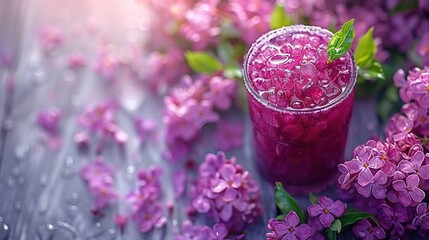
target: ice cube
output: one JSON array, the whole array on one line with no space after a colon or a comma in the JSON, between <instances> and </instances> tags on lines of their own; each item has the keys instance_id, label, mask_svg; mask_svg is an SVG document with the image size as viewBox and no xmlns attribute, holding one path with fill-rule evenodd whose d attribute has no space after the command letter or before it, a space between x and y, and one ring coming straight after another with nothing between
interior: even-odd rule
<instances>
[{"instance_id":1,"label":"ice cube","mask_svg":"<svg viewBox=\"0 0 429 240\"><path fill-rule=\"evenodd\" d=\"M322 87L322 89L325 95L326 96L330 99L332 99L339 95L341 92L341 88L335 84L333 83L325 87Z\"/></svg>"}]
</instances>

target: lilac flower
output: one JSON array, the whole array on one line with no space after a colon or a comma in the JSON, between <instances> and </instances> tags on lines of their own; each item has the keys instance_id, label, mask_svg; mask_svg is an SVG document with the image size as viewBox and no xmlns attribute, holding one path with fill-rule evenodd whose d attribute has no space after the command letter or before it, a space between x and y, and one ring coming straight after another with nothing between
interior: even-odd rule
<instances>
[{"instance_id":1,"label":"lilac flower","mask_svg":"<svg viewBox=\"0 0 429 240\"><path fill-rule=\"evenodd\" d=\"M208 213L213 217L216 222L224 223L227 228L234 232L240 232L245 225L250 223L261 214L260 191L249 172L245 171L242 167L235 162L235 158L226 159L223 152L219 152L217 155L207 154L206 159L201 165L199 171L199 177L197 181L191 189L192 205L197 212Z\"/></svg>"},{"instance_id":2,"label":"lilac flower","mask_svg":"<svg viewBox=\"0 0 429 240\"><path fill-rule=\"evenodd\" d=\"M210 79L210 90L204 94L204 98L213 103L214 107L221 110L226 110L230 108L232 104L232 101L235 96L237 89L237 85L235 80L225 79L218 76L214 76L214 77Z\"/></svg>"},{"instance_id":3,"label":"lilac flower","mask_svg":"<svg viewBox=\"0 0 429 240\"><path fill-rule=\"evenodd\" d=\"M410 86L411 98L417 101L421 107L428 108L429 108L429 67L428 69L427 67L420 71L420 74L414 81L410 82ZM415 70L418 71L420 70Z\"/></svg>"},{"instance_id":4,"label":"lilac flower","mask_svg":"<svg viewBox=\"0 0 429 240\"><path fill-rule=\"evenodd\" d=\"M394 114L388 121L385 131L388 138L391 139L396 142L402 140L406 137L407 134L411 132L414 126L413 121L408 118L405 116L398 114Z\"/></svg>"},{"instance_id":5,"label":"lilac flower","mask_svg":"<svg viewBox=\"0 0 429 240\"><path fill-rule=\"evenodd\" d=\"M243 124L238 122L234 122L220 121L214 134L213 135L214 145L215 149L224 151L232 149L241 147L243 143Z\"/></svg>"},{"instance_id":6,"label":"lilac flower","mask_svg":"<svg viewBox=\"0 0 429 240\"><path fill-rule=\"evenodd\" d=\"M108 44L103 42L99 45L98 50L97 58L95 66L95 72L104 79L108 81L113 81L116 77L120 62L119 58L111 45Z\"/></svg>"},{"instance_id":7,"label":"lilac flower","mask_svg":"<svg viewBox=\"0 0 429 240\"><path fill-rule=\"evenodd\" d=\"M215 44L219 41L220 25L220 18L216 14L217 10L214 4L203 2L199 2L194 5L193 9L187 11L185 17L184 22L180 29L180 33L191 43L194 50L203 50Z\"/></svg>"},{"instance_id":8,"label":"lilac flower","mask_svg":"<svg viewBox=\"0 0 429 240\"><path fill-rule=\"evenodd\" d=\"M339 200L334 201L326 196L322 196L318 199L318 203L310 206L308 208L308 212L310 216L314 217L319 216L319 219L322 224L325 228L329 228L332 222L334 221L335 217L339 217L343 215L346 209L346 205Z\"/></svg>"},{"instance_id":9,"label":"lilac flower","mask_svg":"<svg viewBox=\"0 0 429 240\"><path fill-rule=\"evenodd\" d=\"M128 221L128 217L117 214L116 216L115 214L115 223L116 225L119 229L121 234L123 234L125 230L126 225Z\"/></svg>"},{"instance_id":10,"label":"lilac flower","mask_svg":"<svg viewBox=\"0 0 429 240\"><path fill-rule=\"evenodd\" d=\"M86 65L86 61L83 55L82 54L77 52L70 55L67 59L66 66L70 69L76 70L81 68L85 66Z\"/></svg>"},{"instance_id":11,"label":"lilac flower","mask_svg":"<svg viewBox=\"0 0 429 240\"><path fill-rule=\"evenodd\" d=\"M366 219L362 220L361 220L354 225L353 230L355 236L361 239L367 240L380 239L384 239L386 238L386 234L384 230L380 227L378 226L374 226Z\"/></svg>"},{"instance_id":12,"label":"lilac flower","mask_svg":"<svg viewBox=\"0 0 429 240\"><path fill-rule=\"evenodd\" d=\"M166 53L152 52L148 57L149 73L147 73L148 79L148 85L150 89L154 91L159 92L175 84L180 78L182 76L188 73L189 69L186 64L185 57L183 50L175 47L170 47ZM135 68L140 68L140 66L136 66ZM141 58L145 58L142 55Z\"/></svg>"},{"instance_id":13,"label":"lilac flower","mask_svg":"<svg viewBox=\"0 0 429 240\"><path fill-rule=\"evenodd\" d=\"M409 85L405 77L405 73L403 69L398 69L395 73L393 77L393 80L396 87L400 88L399 94L402 100L402 101L407 102L411 101L411 99L408 92L409 90Z\"/></svg>"},{"instance_id":14,"label":"lilac flower","mask_svg":"<svg viewBox=\"0 0 429 240\"><path fill-rule=\"evenodd\" d=\"M114 173L112 168L106 164L103 157L97 157L92 163L87 165L82 168L80 173L82 178L87 181L89 182L107 177L110 178L113 174Z\"/></svg>"},{"instance_id":15,"label":"lilac flower","mask_svg":"<svg viewBox=\"0 0 429 240\"><path fill-rule=\"evenodd\" d=\"M58 134L58 127L61 114L60 110L54 107L49 109L48 110L39 112L37 119L38 122L41 127L50 135L54 136Z\"/></svg>"},{"instance_id":16,"label":"lilac flower","mask_svg":"<svg viewBox=\"0 0 429 240\"><path fill-rule=\"evenodd\" d=\"M139 137L142 144L144 144L147 140L147 139L151 137L153 138L155 133L156 127L156 122L152 119L150 119L136 118L134 122L136 131Z\"/></svg>"},{"instance_id":17,"label":"lilac flower","mask_svg":"<svg viewBox=\"0 0 429 240\"><path fill-rule=\"evenodd\" d=\"M182 226L182 233L178 235L176 235L175 240L216 240L216 237L213 232L210 228L206 226L202 226L194 225L188 220L185 220Z\"/></svg>"},{"instance_id":18,"label":"lilac flower","mask_svg":"<svg viewBox=\"0 0 429 240\"><path fill-rule=\"evenodd\" d=\"M420 178L425 179L429 179L429 165L422 165L425 158L424 152L420 151L416 151L410 160L402 160L399 164L398 168L403 172L409 174L417 174Z\"/></svg>"},{"instance_id":19,"label":"lilac flower","mask_svg":"<svg viewBox=\"0 0 429 240\"><path fill-rule=\"evenodd\" d=\"M372 181L367 185L363 186L359 184L356 187L357 191L363 196L367 198L372 194L375 198L380 199L386 198L386 194L387 190L385 186L385 183L386 185L388 179L386 175L383 171L378 171L374 176L373 181Z\"/></svg>"},{"instance_id":20,"label":"lilac flower","mask_svg":"<svg viewBox=\"0 0 429 240\"><path fill-rule=\"evenodd\" d=\"M102 209L106 207L110 203L115 202L118 198L118 194L113 188L113 169L105 163L103 157L97 157L92 163L87 165L82 168L80 174L83 179L88 182L89 187L89 191L93 196L95 201L95 205L96 209Z\"/></svg>"},{"instance_id":21,"label":"lilac flower","mask_svg":"<svg viewBox=\"0 0 429 240\"><path fill-rule=\"evenodd\" d=\"M429 109L420 107L419 105L413 102L405 104L402 108L402 112L410 119L414 121L413 122L414 132L420 135L429 135L429 119L428 110Z\"/></svg>"},{"instance_id":22,"label":"lilac flower","mask_svg":"<svg viewBox=\"0 0 429 240\"><path fill-rule=\"evenodd\" d=\"M300 220L298 216L294 211L290 211L282 222L274 218L270 219L268 223L268 229L272 231L266 234L267 240L276 240L280 239L285 240L299 239L304 240L309 238L311 234L311 227L306 224L299 224Z\"/></svg>"},{"instance_id":23,"label":"lilac flower","mask_svg":"<svg viewBox=\"0 0 429 240\"><path fill-rule=\"evenodd\" d=\"M154 228L160 228L164 226L166 222L166 218L164 217L163 216L162 205L158 202L148 202L148 203L140 208L135 212L133 213L132 217L133 219L139 227L139 230L143 233L144 233L148 232Z\"/></svg>"},{"instance_id":24,"label":"lilac flower","mask_svg":"<svg viewBox=\"0 0 429 240\"><path fill-rule=\"evenodd\" d=\"M391 234L391 235L395 235L402 236L404 233L404 229L405 231L403 224L409 220L407 209L401 205L395 205L392 207L386 204L382 204L381 206L381 210L378 216L377 217L382 228L387 231L390 230Z\"/></svg>"},{"instance_id":25,"label":"lilac flower","mask_svg":"<svg viewBox=\"0 0 429 240\"><path fill-rule=\"evenodd\" d=\"M412 224L413 226L425 231L429 230L429 207L427 203L421 203L417 205L416 210L416 214L412 221Z\"/></svg>"},{"instance_id":26,"label":"lilac flower","mask_svg":"<svg viewBox=\"0 0 429 240\"><path fill-rule=\"evenodd\" d=\"M213 225L213 230L216 237L216 239L221 240L225 239L228 235L228 230L224 224L220 223ZM236 238L237 240L240 238Z\"/></svg>"},{"instance_id":27,"label":"lilac flower","mask_svg":"<svg viewBox=\"0 0 429 240\"><path fill-rule=\"evenodd\" d=\"M372 173L371 169L377 170L384 166L384 161L377 157L373 157L373 150L369 147L364 147L355 158L352 159L348 165L349 168L352 173L358 173L358 179L357 177L358 182L361 186L365 186L369 184L373 180L374 176L373 171Z\"/></svg>"},{"instance_id":28,"label":"lilac flower","mask_svg":"<svg viewBox=\"0 0 429 240\"><path fill-rule=\"evenodd\" d=\"M48 26L40 30L39 35L39 40L42 48L45 52L49 52L52 51L61 45L63 41L63 35L60 29L52 26Z\"/></svg>"},{"instance_id":29,"label":"lilac flower","mask_svg":"<svg viewBox=\"0 0 429 240\"><path fill-rule=\"evenodd\" d=\"M392 185L394 189L398 192L398 196L399 202L403 204L406 207L413 205L414 206L420 203L421 203L425 196L425 193L419 187L420 178L415 174L412 174L407 177L406 182L402 180L396 180L392 182Z\"/></svg>"}]
</instances>

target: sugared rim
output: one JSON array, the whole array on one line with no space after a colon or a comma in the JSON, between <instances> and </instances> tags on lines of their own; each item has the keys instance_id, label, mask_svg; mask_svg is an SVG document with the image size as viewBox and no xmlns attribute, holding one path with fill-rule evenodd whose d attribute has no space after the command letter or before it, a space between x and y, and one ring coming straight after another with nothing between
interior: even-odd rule
<instances>
[{"instance_id":1,"label":"sugared rim","mask_svg":"<svg viewBox=\"0 0 429 240\"><path fill-rule=\"evenodd\" d=\"M329 110L339 104L351 94L356 83L357 75L357 69L355 61L353 56L350 51L346 54L351 60L351 78L349 83L344 91L338 96L332 100L327 104L322 106L318 106L314 108L309 108L297 109L289 107L279 107L275 104L266 99L261 97L256 91L253 86L249 77L247 66L248 67L249 56L252 56L253 52L266 43L272 39L282 34L291 32L300 33L311 32L324 36L332 37L333 33L331 31L315 26L297 25L293 25L269 31L261 36L253 43L248 52L245 56L243 66L243 75L245 86L248 92L250 92L253 98L265 106L276 111L284 113L312 113Z\"/></svg>"}]
</instances>

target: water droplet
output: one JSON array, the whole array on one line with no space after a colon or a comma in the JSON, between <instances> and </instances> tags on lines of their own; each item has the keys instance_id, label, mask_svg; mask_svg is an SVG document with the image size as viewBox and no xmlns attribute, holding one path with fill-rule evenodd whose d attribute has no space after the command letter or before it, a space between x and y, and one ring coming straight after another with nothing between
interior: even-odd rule
<instances>
[{"instance_id":1,"label":"water droplet","mask_svg":"<svg viewBox=\"0 0 429 240\"><path fill-rule=\"evenodd\" d=\"M26 154L30 151L30 147L29 144L24 144L20 145L15 148L15 153L14 151L15 157L18 160L23 160L26 156Z\"/></svg>"},{"instance_id":2,"label":"water droplet","mask_svg":"<svg viewBox=\"0 0 429 240\"><path fill-rule=\"evenodd\" d=\"M41 186L46 186L48 182L48 178L46 174L45 174L40 178L39 183Z\"/></svg>"},{"instance_id":3,"label":"water droplet","mask_svg":"<svg viewBox=\"0 0 429 240\"><path fill-rule=\"evenodd\" d=\"M116 230L114 229L110 229L109 228L108 233L113 235L116 234Z\"/></svg>"},{"instance_id":4,"label":"water droplet","mask_svg":"<svg viewBox=\"0 0 429 240\"><path fill-rule=\"evenodd\" d=\"M52 239L55 230L55 226L49 223L48 224L44 224L41 226L40 227L38 233L39 238L44 240L47 239Z\"/></svg>"},{"instance_id":5,"label":"water droplet","mask_svg":"<svg viewBox=\"0 0 429 240\"><path fill-rule=\"evenodd\" d=\"M16 203L15 201L14 207L16 211L21 211L22 207L21 202L17 201Z\"/></svg>"},{"instance_id":6,"label":"water droplet","mask_svg":"<svg viewBox=\"0 0 429 240\"><path fill-rule=\"evenodd\" d=\"M66 167L72 167L74 163L74 160L72 156L67 156L65 162Z\"/></svg>"},{"instance_id":7,"label":"water droplet","mask_svg":"<svg viewBox=\"0 0 429 240\"><path fill-rule=\"evenodd\" d=\"M7 186L10 188L14 188L15 186L15 182L13 178L9 176L7 179Z\"/></svg>"},{"instance_id":8,"label":"water droplet","mask_svg":"<svg viewBox=\"0 0 429 240\"><path fill-rule=\"evenodd\" d=\"M0 215L0 223L4 222L3 221L3 219Z\"/></svg>"},{"instance_id":9,"label":"water droplet","mask_svg":"<svg viewBox=\"0 0 429 240\"><path fill-rule=\"evenodd\" d=\"M100 228L101 227L101 223L100 222L96 222L94 226L97 228Z\"/></svg>"},{"instance_id":10,"label":"water droplet","mask_svg":"<svg viewBox=\"0 0 429 240\"><path fill-rule=\"evenodd\" d=\"M20 175L21 171L21 169L20 168L16 166L16 168L15 166L12 170L12 174L14 177L18 177Z\"/></svg>"},{"instance_id":11,"label":"water droplet","mask_svg":"<svg viewBox=\"0 0 429 240\"><path fill-rule=\"evenodd\" d=\"M126 170L128 174L134 174L135 172L135 166L130 165L128 166L127 166Z\"/></svg>"},{"instance_id":12,"label":"water droplet","mask_svg":"<svg viewBox=\"0 0 429 240\"><path fill-rule=\"evenodd\" d=\"M55 230L55 227L51 224L48 223L47 226L46 226L49 231L51 231Z\"/></svg>"},{"instance_id":13,"label":"water droplet","mask_svg":"<svg viewBox=\"0 0 429 240\"><path fill-rule=\"evenodd\" d=\"M7 240L8 238L10 229L8 225L4 223L1 225L0 232L0 239L3 240Z\"/></svg>"},{"instance_id":14,"label":"water droplet","mask_svg":"<svg viewBox=\"0 0 429 240\"><path fill-rule=\"evenodd\" d=\"M74 205L78 203L79 194L76 192L72 192L74 193L70 193L72 194L66 198L66 202L70 204Z\"/></svg>"}]
</instances>

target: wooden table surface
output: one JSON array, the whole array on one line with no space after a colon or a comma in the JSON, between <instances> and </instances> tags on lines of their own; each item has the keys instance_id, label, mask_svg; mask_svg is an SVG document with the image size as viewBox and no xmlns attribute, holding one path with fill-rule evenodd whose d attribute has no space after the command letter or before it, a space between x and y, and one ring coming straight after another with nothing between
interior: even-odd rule
<instances>
[{"instance_id":1,"label":"wooden table surface","mask_svg":"<svg viewBox=\"0 0 429 240\"><path fill-rule=\"evenodd\" d=\"M0 0L0 52L11 57L10 64L0 65L0 164L0 240L7 239L19 240L26 239L172 239L180 224L186 218L185 209L189 198L174 200L171 175L177 167L163 159L161 154L164 149L162 115L163 104L161 96L153 96L126 76L121 77L121 82L108 84L95 75L91 65L80 71L69 71L64 66L64 56L78 49L83 49L88 60L94 59L96 43L101 37L119 45L142 39L148 41L147 35L138 23L144 18L143 10L125 0L93 1L82 7L83 1L28 0L24 1ZM115 166L117 187L122 197L136 184L135 171L155 164L165 169L162 179L163 203L175 202L173 214L164 228L142 235L134 224L129 224L122 236L115 227L113 218L116 213L125 211L127 204L122 200L107 209L103 218L94 218L90 212L92 201L86 185L78 174L79 169L93 158L94 152L85 153L79 152L72 138L77 131L76 116L80 114L88 103L95 103L114 98L120 103L119 124L130 137L124 148L113 146L102 153L108 163ZM240 164L254 175L263 191L264 215L255 225L247 229L247 239L264 239L266 220L275 215L272 187L260 178L252 162L253 152L248 115L244 112L230 112L233 116L242 120L245 125L245 143L242 149L228 151L227 156L236 156ZM351 123L345 158L350 158L353 148L381 132L380 124L376 117L375 99L356 100ZM62 111L61 128L61 146L57 149L49 149L46 145L46 134L37 126L36 117L39 111L56 105ZM37 38L38 29L48 24L62 27L66 36L64 45L51 55L42 54ZM152 118L158 121L159 139L143 146L139 145L133 125L133 116ZM100 18L98 35L88 35L71 36L74 28L81 26L93 16ZM205 153L214 151L208 143L211 136L207 136L207 142L197 146L201 149L192 157L200 163ZM202 225L207 220L199 216L196 221ZM307 199L299 198L302 205L307 204ZM101 7L105 1L108 6Z\"/></svg>"}]
</instances>

